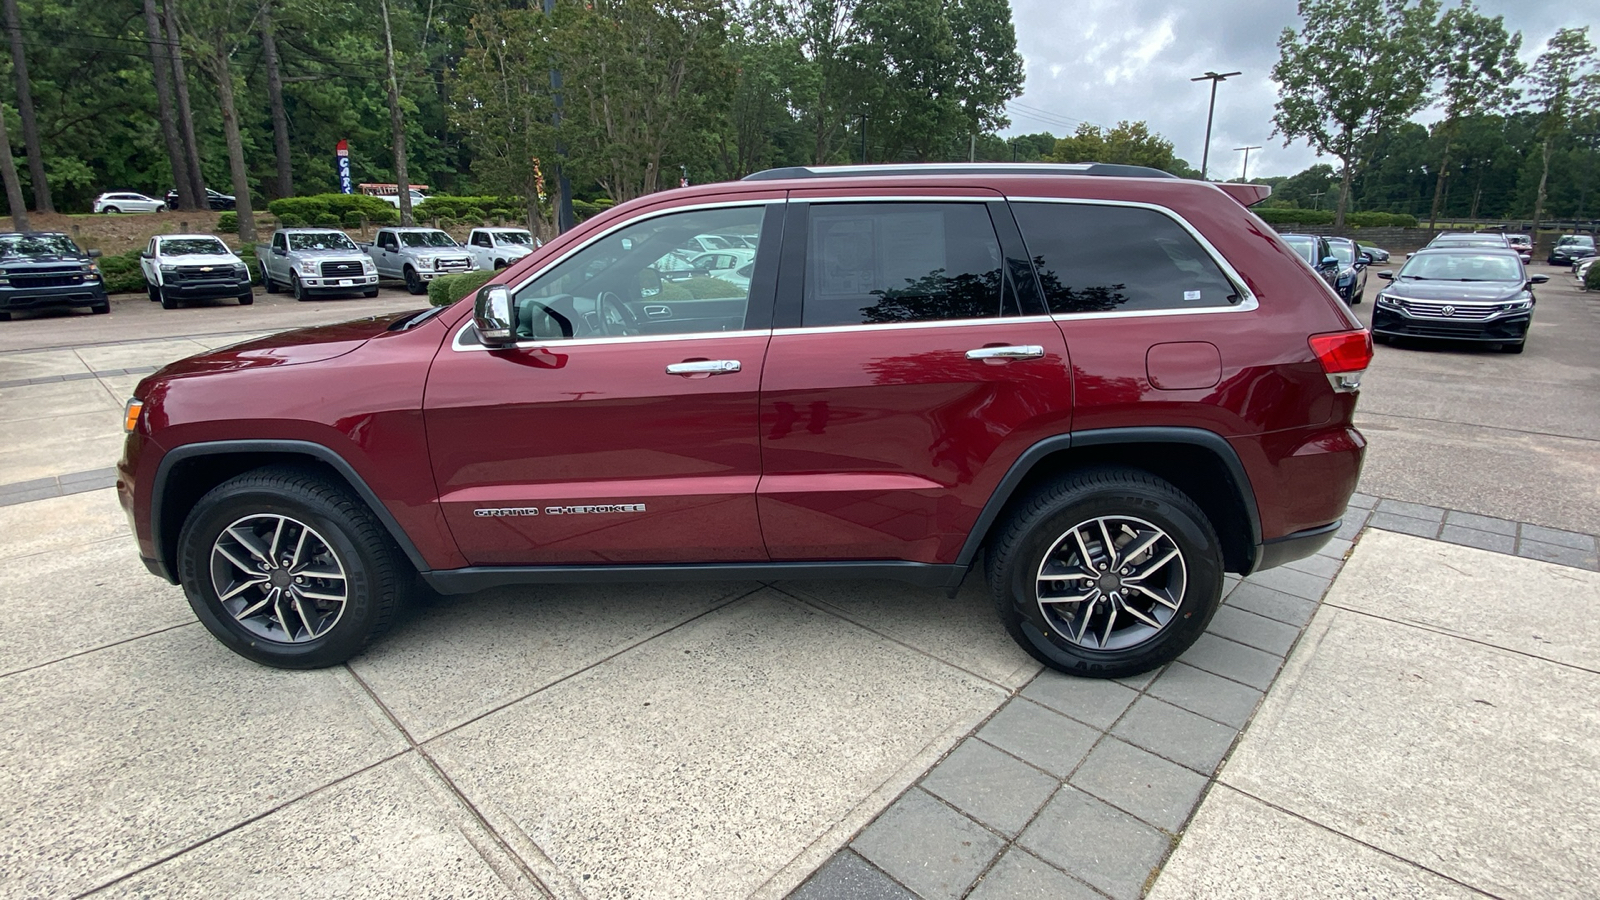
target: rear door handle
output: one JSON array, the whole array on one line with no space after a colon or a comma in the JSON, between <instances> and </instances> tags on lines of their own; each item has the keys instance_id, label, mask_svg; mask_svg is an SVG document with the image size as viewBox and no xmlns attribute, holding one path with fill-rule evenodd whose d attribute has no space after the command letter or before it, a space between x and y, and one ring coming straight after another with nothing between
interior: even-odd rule
<instances>
[{"instance_id":1,"label":"rear door handle","mask_svg":"<svg viewBox=\"0 0 1600 900\"><path fill-rule=\"evenodd\" d=\"M686 376L701 375L716 375L738 373L741 369L741 363L737 360L695 360L666 365L666 374Z\"/></svg>"},{"instance_id":2,"label":"rear door handle","mask_svg":"<svg viewBox=\"0 0 1600 900\"><path fill-rule=\"evenodd\" d=\"M1016 359L1028 359L1043 358L1045 349L1039 345L1014 345L1012 346L984 347L970 350L966 352L966 358L974 360L984 360L997 359L1001 360Z\"/></svg>"}]
</instances>

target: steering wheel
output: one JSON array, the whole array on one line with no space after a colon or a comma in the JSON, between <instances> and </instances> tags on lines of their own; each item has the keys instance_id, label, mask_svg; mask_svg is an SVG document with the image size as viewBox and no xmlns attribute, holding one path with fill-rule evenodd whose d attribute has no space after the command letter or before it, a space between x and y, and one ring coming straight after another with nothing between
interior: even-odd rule
<instances>
[{"instance_id":1,"label":"steering wheel","mask_svg":"<svg viewBox=\"0 0 1600 900\"><path fill-rule=\"evenodd\" d=\"M639 334L637 318L616 293L606 290L598 296L597 301L601 330L608 336L622 336Z\"/></svg>"}]
</instances>

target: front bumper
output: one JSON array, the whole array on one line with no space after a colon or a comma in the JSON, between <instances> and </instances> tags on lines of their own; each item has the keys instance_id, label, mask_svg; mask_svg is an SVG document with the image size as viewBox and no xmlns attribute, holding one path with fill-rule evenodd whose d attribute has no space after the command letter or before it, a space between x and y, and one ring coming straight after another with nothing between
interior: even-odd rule
<instances>
[{"instance_id":1,"label":"front bumper","mask_svg":"<svg viewBox=\"0 0 1600 900\"><path fill-rule=\"evenodd\" d=\"M336 278L317 276L300 276L302 286L307 289L326 290L354 290L378 286L378 274L370 273L361 276L343 277Z\"/></svg>"},{"instance_id":2,"label":"front bumper","mask_svg":"<svg viewBox=\"0 0 1600 900\"><path fill-rule=\"evenodd\" d=\"M94 305L109 302L103 284L95 282L72 285L45 287L17 288L0 287L0 310L23 310L62 306L79 306Z\"/></svg>"},{"instance_id":3,"label":"front bumper","mask_svg":"<svg viewBox=\"0 0 1600 900\"><path fill-rule=\"evenodd\" d=\"M1379 306L1373 310L1372 333L1389 336L1506 343L1514 343L1524 340L1531 324L1532 310L1517 311L1482 320L1414 316L1387 306Z\"/></svg>"},{"instance_id":4,"label":"front bumper","mask_svg":"<svg viewBox=\"0 0 1600 900\"><path fill-rule=\"evenodd\" d=\"M162 292L177 298L192 299L208 299L236 297L251 291L251 279L247 274L242 276L230 276L225 279L176 279L166 280L162 286Z\"/></svg>"}]
</instances>

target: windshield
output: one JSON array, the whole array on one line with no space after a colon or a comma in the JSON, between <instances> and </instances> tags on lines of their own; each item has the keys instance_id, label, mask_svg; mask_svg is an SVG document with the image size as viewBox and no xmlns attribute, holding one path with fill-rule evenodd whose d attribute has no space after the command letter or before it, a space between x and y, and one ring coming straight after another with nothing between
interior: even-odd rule
<instances>
[{"instance_id":1,"label":"windshield","mask_svg":"<svg viewBox=\"0 0 1600 900\"><path fill-rule=\"evenodd\" d=\"M1314 260L1315 241L1310 239L1302 238L1284 238L1286 243L1307 262L1315 265L1318 260Z\"/></svg>"},{"instance_id":2,"label":"windshield","mask_svg":"<svg viewBox=\"0 0 1600 900\"><path fill-rule=\"evenodd\" d=\"M1565 236L1559 240L1557 246L1570 246L1574 245L1583 246L1594 246L1594 238L1586 236Z\"/></svg>"},{"instance_id":3,"label":"windshield","mask_svg":"<svg viewBox=\"0 0 1600 900\"><path fill-rule=\"evenodd\" d=\"M8 234L0 236L0 257L18 257L63 255L76 256L80 255L79 249L70 238L64 235L50 234L34 235Z\"/></svg>"},{"instance_id":4,"label":"windshield","mask_svg":"<svg viewBox=\"0 0 1600 900\"><path fill-rule=\"evenodd\" d=\"M531 232L527 231L503 231L494 233L499 243L529 246L533 243Z\"/></svg>"},{"instance_id":5,"label":"windshield","mask_svg":"<svg viewBox=\"0 0 1600 900\"><path fill-rule=\"evenodd\" d=\"M229 252L227 248L221 241L214 238L177 238L162 240L159 245L160 253L168 255L224 255Z\"/></svg>"},{"instance_id":6,"label":"windshield","mask_svg":"<svg viewBox=\"0 0 1600 900\"><path fill-rule=\"evenodd\" d=\"M451 236L442 230L428 230L426 231L411 231L399 232L399 238L402 245L406 247L459 247Z\"/></svg>"},{"instance_id":7,"label":"windshield","mask_svg":"<svg viewBox=\"0 0 1600 900\"><path fill-rule=\"evenodd\" d=\"M1519 260L1510 256L1466 253L1440 253L1415 256L1400 270L1398 278L1411 280L1523 282L1523 272Z\"/></svg>"},{"instance_id":8,"label":"windshield","mask_svg":"<svg viewBox=\"0 0 1600 900\"><path fill-rule=\"evenodd\" d=\"M318 233L297 233L288 235L289 246L291 250L357 250L355 243L345 234L341 232L320 232Z\"/></svg>"},{"instance_id":9,"label":"windshield","mask_svg":"<svg viewBox=\"0 0 1600 900\"><path fill-rule=\"evenodd\" d=\"M1353 265L1355 260L1355 253L1351 245L1341 242L1330 241L1329 244L1331 255L1338 259L1341 264L1345 266Z\"/></svg>"}]
</instances>

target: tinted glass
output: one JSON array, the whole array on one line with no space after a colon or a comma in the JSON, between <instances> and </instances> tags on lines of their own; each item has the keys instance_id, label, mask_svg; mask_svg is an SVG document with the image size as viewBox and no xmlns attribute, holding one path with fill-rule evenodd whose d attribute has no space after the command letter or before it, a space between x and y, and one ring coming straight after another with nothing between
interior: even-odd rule
<instances>
[{"instance_id":1,"label":"tinted glass","mask_svg":"<svg viewBox=\"0 0 1600 900\"><path fill-rule=\"evenodd\" d=\"M531 246L533 242L531 232L525 231L501 231L495 233L499 243L514 245Z\"/></svg>"},{"instance_id":2,"label":"tinted glass","mask_svg":"<svg viewBox=\"0 0 1600 900\"><path fill-rule=\"evenodd\" d=\"M1400 271L1399 278L1409 280L1480 281L1519 282L1523 280L1523 269L1519 259L1505 254L1478 254L1466 252L1425 254L1412 257Z\"/></svg>"},{"instance_id":3,"label":"tinted glass","mask_svg":"<svg viewBox=\"0 0 1600 900\"><path fill-rule=\"evenodd\" d=\"M293 233L288 235L289 249L294 250L357 250L356 245L348 236L341 232L316 232L314 233Z\"/></svg>"},{"instance_id":4,"label":"tinted glass","mask_svg":"<svg viewBox=\"0 0 1600 900\"><path fill-rule=\"evenodd\" d=\"M1317 261L1314 257L1316 245L1316 240L1308 238L1286 237L1283 239L1287 245L1303 259L1314 265Z\"/></svg>"},{"instance_id":5,"label":"tinted glass","mask_svg":"<svg viewBox=\"0 0 1600 900\"><path fill-rule=\"evenodd\" d=\"M161 252L166 255L205 254L219 255L228 253L226 246L219 240L212 238L177 238L162 240L160 244Z\"/></svg>"},{"instance_id":6,"label":"tinted glass","mask_svg":"<svg viewBox=\"0 0 1600 900\"><path fill-rule=\"evenodd\" d=\"M1223 307L1238 301L1239 293L1193 236L1167 215L1151 209L1058 203L1021 203L1012 205L1024 239L1032 255L1051 313L1069 313Z\"/></svg>"},{"instance_id":7,"label":"tinted glass","mask_svg":"<svg viewBox=\"0 0 1600 900\"><path fill-rule=\"evenodd\" d=\"M399 233L400 241L404 246L413 248L424 247L455 247L459 246L451 236L443 231L428 230L426 231L407 231Z\"/></svg>"},{"instance_id":8,"label":"tinted glass","mask_svg":"<svg viewBox=\"0 0 1600 900\"><path fill-rule=\"evenodd\" d=\"M20 257L60 255L77 256L81 253L75 243L65 235L53 234L29 234L13 233L0 236L0 257Z\"/></svg>"},{"instance_id":9,"label":"tinted glass","mask_svg":"<svg viewBox=\"0 0 1600 900\"><path fill-rule=\"evenodd\" d=\"M871 203L867 204L821 204L811 206L802 325L807 326L851 325L984 318L1002 315L1001 251L985 205L977 203Z\"/></svg>"},{"instance_id":10,"label":"tinted glass","mask_svg":"<svg viewBox=\"0 0 1600 900\"><path fill-rule=\"evenodd\" d=\"M1342 242L1330 241L1328 245L1329 246L1331 255L1338 259L1342 265L1349 266L1354 264L1355 258L1355 254L1352 245Z\"/></svg>"},{"instance_id":11,"label":"tinted glass","mask_svg":"<svg viewBox=\"0 0 1600 900\"><path fill-rule=\"evenodd\" d=\"M642 220L595 241L542 274L515 294L519 340L557 340L567 338L736 331L743 328L749 301L749 281L725 279L694 268L681 250L694 236L710 231L739 234L754 244L758 242L766 206L758 205L675 213Z\"/></svg>"}]
</instances>

